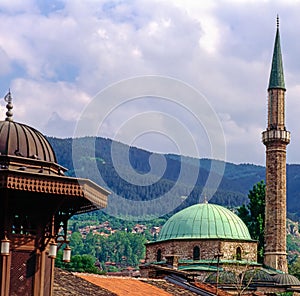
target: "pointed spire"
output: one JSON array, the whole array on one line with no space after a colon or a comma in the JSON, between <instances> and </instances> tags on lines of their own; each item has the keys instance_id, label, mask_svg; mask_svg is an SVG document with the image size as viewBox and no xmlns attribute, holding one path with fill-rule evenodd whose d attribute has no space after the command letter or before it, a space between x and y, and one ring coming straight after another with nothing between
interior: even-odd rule
<instances>
[{"instance_id":1,"label":"pointed spire","mask_svg":"<svg viewBox=\"0 0 300 296\"><path fill-rule=\"evenodd\" d=\"M272 62L272 66L270 76L268 89L276 88L280 88L285 90L285 86L283 70L283 66L281 50L280 42L279 25L279 18L277 14L277 27L275 41L273 55Z\"/></svg>"}]
</instances>

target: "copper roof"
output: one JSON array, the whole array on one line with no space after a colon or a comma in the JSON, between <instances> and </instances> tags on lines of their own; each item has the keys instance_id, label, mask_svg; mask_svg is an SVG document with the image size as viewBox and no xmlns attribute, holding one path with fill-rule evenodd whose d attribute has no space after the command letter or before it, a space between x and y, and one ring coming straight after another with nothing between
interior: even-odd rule
<instances>
[{"instance_id":1,"label":"copper roof","mask_svg":"<svg viewBox=\"0 0 300 296\"><path fill-rule=\"evenodd\" d=\"M56 156L54 151L47 139L37 130L24 124L12 121L4 120L6 121L0 121L0 151L1 155L10 156L14 156L41 160L49 162L57 162Z\"/></svg>"},{"instance_id":2,"label":"copper roof","mask_svg":"<svg viewBox=\"0 0 300 296\"><path fill-rule=\"evenodd\" d=\"M44 161L57 163L56 157L54 151L52 147L46 138L40 132L33 128L24 124L19 123L13 121L13 115L12 108L13 110L12 98L10 90L5 96L4 99L7 103L6 108L7 108L6 117L5 121L0 121L0 155L17 157L26 158Z\"/></svg>"},{"instance_id":3,"label":"copper roof","mask_svg":"<svg viewBox=\"0 0 300 296\"><path fill-rule=\"evenodd\" d=\"M230 239L251 241L251 237L247 228L243 221L239 217L229 210L221 206L213 204L204 203L202 204L197 204L186 208L175 214L165 223L160 232L157 242L173 239Z\"/></svg>"}]
</instances>

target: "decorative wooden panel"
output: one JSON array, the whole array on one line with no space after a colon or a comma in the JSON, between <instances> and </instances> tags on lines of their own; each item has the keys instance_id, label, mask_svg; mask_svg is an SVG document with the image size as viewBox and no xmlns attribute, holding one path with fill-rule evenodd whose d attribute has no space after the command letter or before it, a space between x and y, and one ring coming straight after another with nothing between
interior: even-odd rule
<instances>
[{"instance_id":1,"label":"decorative wooden panel","mask_svg":"<svg viewBox=\"0 0 300 296\"><path fill-rule=\"evenodd\" d=\"M33 291L33 282L35 270L36 258L35 254L31 252L27 251L16 251L12 253L11 268L10 294L10 296L31 296Z\"/></svg>"}]
</instances>

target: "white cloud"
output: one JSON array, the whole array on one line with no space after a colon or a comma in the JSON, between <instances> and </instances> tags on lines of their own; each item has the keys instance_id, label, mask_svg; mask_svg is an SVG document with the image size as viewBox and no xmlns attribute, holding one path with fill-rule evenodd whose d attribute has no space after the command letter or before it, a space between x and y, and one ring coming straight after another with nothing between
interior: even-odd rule
<instances>
[{"instance_id":1,"label":"white cloud","mask_svg":"<svg viewBox=\"0 0 300 296\"><path fill-rule=\"evenodd\" d=\"M296 7L298 1L209 1L179 0L152 1L146 0L120 1L78 1L68 0L49 3L38 1L5 1L0 2L0 64L0 89L4 95L10 85L15 98L14 109L15 118L28 124L46 129L48 119L56 112L61 117L71 122L75 120L91 97L111 83L134 76L143 75L164 75L174 77L192 85L204 94L218 114L228 114L229 119L223 119L229 161L263 163L264 155L261 155L260 131L265 128L266 118L267 86L275 33L276 16L279 12L281 19L281 37L286 78L287 94L288 127L292 132L292 142L290 146L290 162L300 161L296 154L298 137L293 135L298 129L297 118L300 69L298 54L300 47L297 29L300 25ZM123 110L124 116L132 111ZM108 128L107 135L112 131ZM195 132L191 125L191 132Z\"/></svg>"},{"instance_id":2,"label":"white cloud","mask_svg":"<svg viewBox=\"0 0 300 296\"><path fill-rule=\"evenodd\" d=\"M44 81L38 81L22 79L15 79L12 85L12 92L14 107L14 117L16 121L22 122L32 126L42 131L43 127L47 124L47 122L54 112L58 113L64 120L72 121L76 121L82 111L83 108L90 99L88 95L80 90L75 85L64 82L58 82L56 83Z\"/></svg>"}]
</instances>

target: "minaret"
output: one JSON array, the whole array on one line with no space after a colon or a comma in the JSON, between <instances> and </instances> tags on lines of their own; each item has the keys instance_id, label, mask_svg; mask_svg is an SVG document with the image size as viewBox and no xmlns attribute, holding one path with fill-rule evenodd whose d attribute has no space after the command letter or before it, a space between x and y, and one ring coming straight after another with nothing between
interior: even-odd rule
<instances>
[{"instance_id":1,"label":"minaret","mask_svg":"<svg viewBox=\"0 0 300 296\"><path fill-rule=\"evenodd\" d=\"M277 16L277 26L271 70L268 89L268 122L267 129L262 134L262 141L266 148L266 194L265 229L264 264L270 267L288 273L286 253L286 147L290 141L290 132L286 130L285 123L285 88L281 50L280 44L279 21Z\"/></svg>"}]
</instances>

